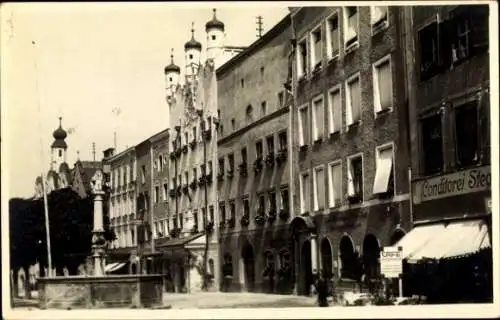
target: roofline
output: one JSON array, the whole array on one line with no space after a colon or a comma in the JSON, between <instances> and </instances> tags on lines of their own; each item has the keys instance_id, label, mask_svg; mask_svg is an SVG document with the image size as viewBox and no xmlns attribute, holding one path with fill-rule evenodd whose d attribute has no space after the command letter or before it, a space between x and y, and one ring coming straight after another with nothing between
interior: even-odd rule
<instances>
[{"instance_id":1,"label":"roofline","mask_svg":"<svg viewBox=\"0 0 500 320\"><path fill-rule=\"evenodd\" d=\"M150 142L152 142L152 143L157 141L164 137L166 137L168 140L169 134L169 128L167 128L155 134L149 138Z\"/></svg>"},{"instance_id":2,"label":"roofline","mask_svg":"<svg viewBox=\"0 0 500 320\"><path fill-rule=\"evenodd\" d=\"M135 146L133 146L126 149L115 155L109 157L105 159L105 162L112 162L118 160L123 157L128 153L131 153L135 151Z\"/></svg>"},{"instance_id":3,"label":"roofline","mask_svg":"<svg viewBox=\"0 0 500 320\"><path fill-rule=\"evenodd\" d=\"M218 68L217 67L216 74L217 76L221 75L228 71L232 67L241 62L246 58L250 56L255 51L260 48L265 44L266 44L276 37L280 31L284 30L286 27L291 26L291 15L289 12L284 18L275 25L261 37L231 59Z\"/></svg>"}]
</instances>

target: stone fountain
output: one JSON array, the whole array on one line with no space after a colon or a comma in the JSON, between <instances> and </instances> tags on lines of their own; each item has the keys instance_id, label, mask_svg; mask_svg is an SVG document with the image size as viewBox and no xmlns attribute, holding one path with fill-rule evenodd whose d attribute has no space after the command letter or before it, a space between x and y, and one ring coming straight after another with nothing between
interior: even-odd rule
<instances>
[{"instance_id":1,"label":"stone fountain","mask_svg":"<svg viewBox=\"0 0 500 320\"><path fill-rule=\"evenodd\" d=\"M131 308L160 307L163 302L163 280L161 275L145 275L141 274L121 275L106 275L104 271L104 257L106 249L106 241L104 237L103 216L103 182L104 178L101 170L97 170L91 181L94 198L94 212L92 246L93 276L62 276L39 278L39 301L41 309L77 309L86 308L90 309L101 308Z\"/></svg>"}]
</instances>

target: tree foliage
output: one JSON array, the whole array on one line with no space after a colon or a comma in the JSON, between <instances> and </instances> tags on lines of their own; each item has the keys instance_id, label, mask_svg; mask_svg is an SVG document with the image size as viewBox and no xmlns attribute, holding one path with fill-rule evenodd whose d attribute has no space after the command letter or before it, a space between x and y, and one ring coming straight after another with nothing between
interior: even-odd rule
<instances>
[{"instance_id":1,"label":"tree foliage","mask_svg":"<svg viewBox=\"0 0 500 320\"><path fill-rule=\"evenodd\" d=\"M93 197L80 198L76 192L69 188L52 191L48 196L48 206L52 264L60 274L62 272L62 268L66 266L72 274L76 273L78 266L85 261L86 257L91 253L93 222ZM47 251L44 208L43 199L30 200L12 199L10 203L10 241L11 265L13 269L33 264L38 260L43 268L47 266ZM105 219L105 238L109 241L116 239L113 231L109 229L109 218L105 209L104 215Z\"/></svg>"}]
</instances>

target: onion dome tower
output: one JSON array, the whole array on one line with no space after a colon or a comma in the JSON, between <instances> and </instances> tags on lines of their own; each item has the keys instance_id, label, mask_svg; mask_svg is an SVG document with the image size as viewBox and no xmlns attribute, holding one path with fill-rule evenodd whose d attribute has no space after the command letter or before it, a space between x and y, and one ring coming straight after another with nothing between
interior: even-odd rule
<instances>
[{"instance_id":1,"label":"onion dome tower","mask_svg":"<svg viewBox=\"0 0 500 320\"><path fill-rule=\"evenodd\" d=\"M225 34L224 35L225 27L224 23L217 19L216 14L216 9L213 9L213 16L212 20L208 21L205 26L206 33L207 37L207 59L214 59L220 55L223 50Z\"/></svg>"},{"instance_id":2,"label":"onion dome tower","mask_svg":"<svg viewBox=\"0 0 500 320\"><path fill-rule=\"evenodd\" d=\"M186 80L188 82L194 79L198 71L200 64L202 47L201 43L195 40L194 33L194 23L193 21L191 31L192 35L191 39L185 43L184 47L186 68L185 70Z\"/></svg>"},{"instance_id":3,"label":"onion dome tower","mask_svg":"<svg viewBox=\"0 0 500 320\"><path fill-rule=\"evenodd\" d=\"M51 170L57 171L61 164L66 162L66 155L67 145L64 139L67 137L67 133L62 127L62 117L59 117L59 126L53 133L54 141L51 146Z\"/></svg>"},{"instance_id":4,"label":"onion dome tower","mask_svg":"<svg viewBox=\"0 0 500 320\"><path fill-rule=\"evenodd\" d=\"M165 67L164 70L166 87L167 93L167 97L172 95L175 89L179 83L180 73L180 67L175 64L174 61L173 49L171 49L171 56L170 54L171 59L170 64Z\"/></svg>"}]
</instances>

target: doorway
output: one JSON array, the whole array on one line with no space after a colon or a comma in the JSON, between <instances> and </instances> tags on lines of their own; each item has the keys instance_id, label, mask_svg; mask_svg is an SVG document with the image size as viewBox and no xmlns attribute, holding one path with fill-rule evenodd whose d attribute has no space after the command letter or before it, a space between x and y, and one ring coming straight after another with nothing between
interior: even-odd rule
<instances>
[{"instance_id":1,"label":"doorway","mask_svg":"<svg viewBox=\"0 0 500 320\"><path fill-rule=\"evenodd\" d=\"M309 240L303 242L301 249L300 269L301 280L302 278L301 285L302 283L299 293L301 295L309 295L311 286L314 283L313 278L312 270L311 253L311 244Z\"/></svg>"},{"instance_id":2,"label":"doorway","mask_svg":"<svg viewBox=\"0 0 500 320\"><path fill-rule=\"evenodd\" d=\"M245 287L248 292L253 292L254 288L255 276L254 255L252 246L247 242L242 249L242 256L244 272L244 283Z\"/></svg>"}]
</instances>

